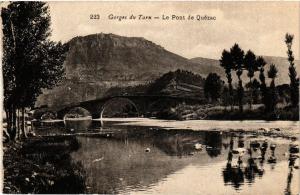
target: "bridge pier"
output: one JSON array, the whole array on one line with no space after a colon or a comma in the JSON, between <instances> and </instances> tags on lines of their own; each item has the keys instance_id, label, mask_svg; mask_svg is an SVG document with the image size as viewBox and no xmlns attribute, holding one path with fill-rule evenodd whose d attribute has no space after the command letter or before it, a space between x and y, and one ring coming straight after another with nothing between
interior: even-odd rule
<instances>
[{"instance_id":1,"label":"bridge pier","mask_svg":"<svg viewBox=\"0 0 300 195\"><path fill-rule=\"evenodd\" d=\"M92 119L99 119L100 117L100 113L91 113Z\"/></svg>"}]
</instances>

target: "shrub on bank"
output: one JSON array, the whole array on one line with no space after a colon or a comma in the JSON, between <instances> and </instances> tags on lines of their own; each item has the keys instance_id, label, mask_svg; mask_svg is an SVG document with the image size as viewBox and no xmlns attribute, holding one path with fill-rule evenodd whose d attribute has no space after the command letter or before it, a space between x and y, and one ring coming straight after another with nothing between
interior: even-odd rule
<instances>
[{"instance_id":1,"label":"shrub on bank","mask_svg":"<svg viewBox=\"0 0 300 195\"><path fill-rule=\"evenodd\" d=\"M86 193L85 178L85 174L81 164L72 162L70 155L71 151L78 149L79 145L76 137L48 137L44 138L34 138L26 140L23 144L5 145L4 157L3 161L4 165L4 186L3 193L55 193Z\"/></svg>"},{"instance_id":2,"label":"shrub on bank","mask_svg":"<svg viewBox=\"0 0 300 195\"><path fill-rule=\"evenodd\" d=\"M220 120L292 120L296 121L299 120L299 114L298 109L278 109L273 112L264 112L264 111L260 109L255 109L257 110L246 110L242 113L236 110L232 111L222 111L210 112L207 119Z\"/></svg>"}]
</instances>

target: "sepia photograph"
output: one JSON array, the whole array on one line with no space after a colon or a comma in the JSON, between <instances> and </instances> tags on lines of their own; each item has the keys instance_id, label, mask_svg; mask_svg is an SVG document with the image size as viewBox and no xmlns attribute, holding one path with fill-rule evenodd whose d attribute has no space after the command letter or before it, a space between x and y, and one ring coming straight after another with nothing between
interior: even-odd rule
<instances>
[{"instance_id":1,"label":"sepia photograph","mask_svg":"<svg viewBox=\"0 0 300 195\"><path fill-rule=\"evenodd\" d=\"M92 1L3 1L0 3L1 15L0 25L1 89L0 98L2 105L0 113L1 121L1 177L0 187L3 194L79 194L188 195L300 195L299 144L300 132L299 121L300 29L300 2L273 1Z\"/></svg>"}]
</instances>

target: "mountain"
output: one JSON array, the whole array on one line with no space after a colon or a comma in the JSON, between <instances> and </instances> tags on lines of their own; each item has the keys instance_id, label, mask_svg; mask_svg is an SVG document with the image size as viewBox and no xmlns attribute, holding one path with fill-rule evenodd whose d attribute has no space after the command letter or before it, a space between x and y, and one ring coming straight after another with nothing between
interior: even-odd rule
<instances>
[{"instance_id":1,"label":"mountain","mask_svg":"<svg viewBox=\"0 0 300 195\"><path fill-rule=\"evenodd\" d=\"M198 57L190 59L190 62L197 64L198 64L198 67L201 71L198 73L205 78L208 74L213 72L218 74L223 78L225 78L225 74L224 69L220 66L219 61L220 60L206 58Z\"/></svg>"},{"instance_id":2,"label":"mountain","mask_svg":"<svg viewBox=\"0 0 300 195\"><path fill-rule=\"evenodd\" d=\"M42 95L38 99L36 106L49 105L47 106L62 105L80 101L90 100L103 97L109 92L111 88L133 86L146 84L153 81L162 75L170 71L174 71L178 69L182 69L197 72L198 64L192 62L188 59L168 51L156 44L143 38L135 37L125 37L112 34L105 34L101 33L80 37L75 37L68 42L69 50L64 65L66 72L66 80L57 87L51 90L44 90Z\"/></svg>"},{"instance_id":3,"label":"mountain","mask_svg":"<svg viewBox=\"0 0 300 195\"><path fill-rule=\"evenodd\" d=\"M197 65L185 58L170 52L166 50L162 47L154 43L143 38L133 37L124 37L112 34L104 34L100 33L83 37L74 37L69 43L70 49L65 63L67 78L72 79L78 79L81 81L93 82L102 81L148 81L153 79L168 71L173 71L179 68L184 69L194 70Z\"/></svg>"},{"instance_id":4,"label":"mountain","mask_svg":"<svg viewBox=\"0 0 300 195\"><path fill-rule=\"evenodd\" d=\"M115 88L120 89L135 86L140 86L152 82L167 72L174 71L178 69L190 71L205 78L209 72L215 72L222 76L224 80L226 79L224 71L219 65L219 60L200 58L188 59L168 51L162 47L154 43L143 38L135 37L127 37L110 34L99 33L86 36L75 37L68 42L69 50L64 65L66 72L66 80L52 90L43 90L43 94L39 96L36 105L37 107L45 105L52 106L59 106L81 101L96 99L108 95ZM270 63L273 62L279 65L279 74L278 83L288 82L287 72L288 63L285 58L270 57L266 57L266 61ZM184 88L188 86L181 86Z\"/></svg>"}]
</instances>

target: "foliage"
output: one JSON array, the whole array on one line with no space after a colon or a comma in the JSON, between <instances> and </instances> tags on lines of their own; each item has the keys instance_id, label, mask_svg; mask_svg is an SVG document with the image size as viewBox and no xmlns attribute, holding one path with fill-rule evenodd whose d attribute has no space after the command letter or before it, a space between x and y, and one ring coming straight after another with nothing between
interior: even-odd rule
<instances>
[{"instance_id":1,"label":"foliage","mask_svg":"<svg viewBox=\"0 0 300 195\"><path fill-rule=\"evenodd\" d=\"M252 100L254 104L258 103L260 93L259 88L260 90L260 84L258 80L256 79L252 80L254 81L248 82L245 86L246 88L251 89L251 96L252 98L251 102L252 104Z\"/></svg>"},{"instance_id":2,"label":"foliage","mask_svg":"<svg viewBox=\"0 0 300 195\"><path fill-rule=\"evenodd\" d=\"M176 85L182 83L198 86L202 86L204 82L204 79L199 75L193 73L189 71L183 70L178 69L177 71L171 72L171 71L163 75L150 84L148 89L147 92L149 94L160 94L165 92L163 91L169 87L167 86Z\"/></svg>"},{"instance_id":3,"label":"foliage","mask_svg":"<svg viewBox=\"0 0 300 195\"><path fill-rule=\"evenodd\" d=\"M277 76L278 71L275 65L273 64L271 64L269 69L268 72L268 76L271 80L272 78L268 92L268 101L267 108L266 106L267 111L274 111L276 107L278 95L277 96L277 91L275 85L275 79Z\"/></svg>"},{"instance_id":4,"label":"foliage","mask_svg":"<svg viewBox=\"0 0 300 195\"><path fill-rule=\"evenodd\" d=\"M280 102L287 105L291 100L290 99L290 85L288 84L284 84L276 86L276 90L278 91L278 95L279 101Z\"/></svg>"},{"instance_id":5,"label":"foliage","mask_svg":"<svg viewBox=\"0 0 300 195\"><path fill-rule=\"evenodd\" d=\"M224 86L222 92L221 98L223 106L225 106L225 109L227 109L228 104L229 106L230 101L230 97L229 90L227 86Z\"/></svg>"},{"instance_id":6,"label":"foliage","mask_svg":"<svg viewBox=\"0 0 300 195\"><path fill-rule=\"evenodd\" d=\"M238 44L235 43L230 50L230 53L232 57L233 61L233 68L236 72L236 74L238 77L239 81L242 79L240 78L243 72L244 66L244 51L240 48Z\"/></svg>"},{"instance_id":7,"label":"foliage","mask_svg":"<svg viewBox=\"0 0 300 195\"><path fill-rule=\"evenodd\" d=\"M289 120L298 121L299 119L299 112L297 108L281 109L277 109L276 112L271 112L265 113L265 112L262 107L262 109L245 110L242 114L238 111L234 110L235 111L231 111L215 110L214 112L210 112L207 119L214 120L269 120Z\"/></svg>"},{"instance_id":8,"label":"foliage","mask_svg":"<svg viewBox=\"0 0 300 195\"><path fill-rule=\"evenodd\" d=\"M231 54L227 50L223 50L222 55L220 61L220 66L222 66L225 70L226 75L228 84L229 100L230 105L231 103L231 109L233 109L233 92L232 81L232 77L231 72L233 68L233 62Z\"/></svg>"},{"instance_id":9,"label":"foliage","mask_svg":"<svg viewBox=\"0 0 300 195\"><path fill-rule=\"evenodd\" d=\"M62 65L65 58L65 54L68 46L48 40L51 34L50 25L50 19L49 8L45 2L11 2L7 8L2 8L1 16L3 23L3 45L4 49L3 58L4 90L4 105L8 120L8 128L14 138L16 129L16 110L21 109L24 116L24 107L32 107L42 88L51 88L57 84L63 76L64 70Z\"/></svg>"},{"instance_id":10,"label":"foliage","mask_svg":"<svg viewBox=\"0 0 300 195\"><path fill-rule=\"evenodd\" d=\"M256 58L255 54L250 50L248 50L244 58L244 62L245 68L248 72L247 75L249 77L250 81L249 80L250 86L250 100L249 102L250 106L250 110L252 107L253 90L252 85L252 79L254 75L255 71L259 70L258 69Z\"/></svg>"},{"instance_id":11,"label":"foliage","mask_svg":"<svg viewBox=\"0 0 300 195\"><path fill-rule=\"evenodd\" d=\"M240 48L238 44L234 44L234 46L230 49L230 53L232 57L233 61L233 68L235 71L239 81L238 80L237 98L238 96L239 109L241 113L243 110L243 102L244 90L241 78L242 72L243 74L244 64L244 51Z\"/></svg>"},{"instance_id":12,"label":"foliage","mask_svg":"<svg viewBox=\"0 0 300 195\"><path fill-rule=\"evenodd\" d=\"M4 187L3 192L6 193L39 194L53 194L74 193L74 194L87 192L87 187L85 183L86 179L86 175L81 163L72 161L70 154L79 148L80 144L75 137L50 136L50 137L31 138L21 144L11 144L7 145L3 158L3 165L5 169L4 182Z\"/></svg>"},{"instance_id":13,"label":"foliage","mask_svg":"<svg viewBox=\"0 0 300 195\"><path fill-rule=\"evenodd\" d=\"M267 63L265 61L263 57L259 56L256 61L257 61L257 65L260 73L259 74L259 78L261 83L260 85L260 89L262 97L262 102L265 106L266 108L267 106L268 101L267 96L267 88L265 80L264 69L264 68Z\"/></svg>"},{"instance_id":14,"label":"foliage","mask_svg":"<svg viewBox=\"0 0 300 195\"><path fill-rule=\"evenodd\" d=\"M215 101L219 98L220 98L221 94L222 87L224 82L221 80L219 75L215 73L210 73L207 77L204 84L204 93L207 99L212 99L210 100Z\"/></svg>"},{"instance_id":15,"label":"foliage","mask_svg":"<svg viewBox=\"0 0 300 195\"><path fill-rule=\"evenodd\" d=\"M269 69L268 72L268 77L272 79L273 82L278 75L276 74L278 74L278 70L274 64L271 64Z\"/></svg>"},{"instance_id":16,"label":"foliage","mask_svg":"<svg viewBox=\"0 0 300 195\"><path fill-rule=\"evenodd\" d=\"M259 70L258 69L256 58L255 54L250 50L248 50L245 56L244 60L245 68L248 72L247 75L250 79L251 82L251 79L254 75L255 71Z\"/></svg>"},{"instance_id":17,"label":"foliage","mask_svg":"<svg viewBox=\"0 0 300 195\"><path fill-rule=\"evenodd\" d=\"M288 50L287 52L288 56L288 60L290 64L289 68L290 86L290 91L291 101L293 106L298 106L299 102L299 78L297 78L297 74L294 62L294 57L292 49L291 50L294 36L287 33L285 37L285 42L287 46Z\"/></svg>"},{"instance_id":18,"label":"foliage","mask_svg":"<svg viewBox=\"0 0 300 195\"><path fill-rule=\"evenodd\" d=\"M126 95L131 95L144 94L146 93L148 89L151 84L150 81L149 83L134 85L135 86L130 86L122 87L118 86L112 87L110 88L106 91L104 96L110 97L109 96Z\"/></svg>"},{"instance_id":19,"label":"foliage","mask_svg":"<svg viewBox=\"0 0 300 195\"><path fill-rule=\"evenodd\" d=\"M280 109L280 108L275 111L265 113L264 108L260 107L256 109L251 110L246 108L242 114L237 110L230 111L221 106L218 106L207 108L207 105L196 105L180 104L170 109L166 108L161 110L157 116L157 117L162 119L183 120L195 120L204 119L201 117L205 116L207 120L291 120L295 121L299 120L299 113L298 108L284 108Z\"/></svg>"}]
</instances>

